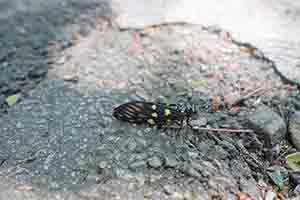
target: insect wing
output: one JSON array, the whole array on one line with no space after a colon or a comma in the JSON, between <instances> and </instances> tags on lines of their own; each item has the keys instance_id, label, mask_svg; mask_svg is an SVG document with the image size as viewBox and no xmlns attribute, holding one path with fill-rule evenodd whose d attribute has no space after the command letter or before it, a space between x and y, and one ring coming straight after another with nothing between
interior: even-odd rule
<instances>
[{"instance_id":1,"label":"insect wing","mask_svg":"<svg viewBox=\"0 0 300 200\"><path fill-rule=\"evenodd\" d=\"M152 109L153 105L156 105L153 103L145 102L141 102L135 101L137 102L131 102L123 104L115 108L113 114L114 117L119 120L138 124L147 123L148 119L149 121L149 116L151 116Z\"/></svg>"},{"instance_id":2,"label":"insect wing","mask_svg":"<svg viewBox=\"0 0 300 200\"><path fill-rule=\"evenodd\" d=\"M151 126L163 127L167 127L171 125L178 125L182 126L184 119L188 118L189 116L188 112L181 107L175 104L156 103L150 102L132 101L134 102L129 102L121 105L115 108L113 112L113 116L117 119L123 121L136 124L148 124Z\"/></svg>"}]
</instances>

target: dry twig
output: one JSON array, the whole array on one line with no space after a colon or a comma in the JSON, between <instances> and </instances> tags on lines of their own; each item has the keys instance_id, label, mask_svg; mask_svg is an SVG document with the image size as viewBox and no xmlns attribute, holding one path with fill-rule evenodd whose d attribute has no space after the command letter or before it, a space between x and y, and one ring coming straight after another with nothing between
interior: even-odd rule
<instances>
[{"instance_id":1,"label":"dry twig","mask_svg":"<svg viewBox=\"0 0 300 200\"><path fill-rule=\"evenodd\" d=\"M254 96L255 95L262 93L260 92L265 92L268 90L264 87L260 87L258 88L253 91L249 93L244 96L243 96L232 103L231 107L232 107L239 104L248 99Z\"/></svg>"},{"instance_id":2,"label":"dry twig","mask_svg":"<svg viewBox=\"0 0 300 200\"><path fill-rule=\"evenodd\" d=\"M232 129L216 128L193 128L193 130L203 130L217 132L223 132L238 133L251 133L255 132L253 130L245 129Z\"/></svg>"}]
</instances>

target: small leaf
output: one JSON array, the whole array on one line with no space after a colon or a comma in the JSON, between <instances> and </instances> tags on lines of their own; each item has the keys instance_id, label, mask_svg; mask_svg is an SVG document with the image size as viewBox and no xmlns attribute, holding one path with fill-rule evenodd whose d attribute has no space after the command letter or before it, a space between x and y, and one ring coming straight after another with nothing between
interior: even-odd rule
<instances>
[{"instance_id":1,"label":"small leaf","mask_svg":"<svg viewBox=\"0 0 300 200\"><path fill-rule=\"evenodd\" d=\"M222 102L220 101L222 101L220 96L214 96L212 99L212 105L211 105L213 113L214 112L216 112L220 110L220 107Z\"/></svg>"},{"instance_id":2,"label":"small leaf","mask_svg":"<svg viewBox=\"0 0 300 200\"><path fill-rule=\"evenodd\" d=\"M14 94L16 95L12 95L6 98L6 101L7 103L10 107L17 103L18 99L19 101L20 95L21 94Z\"/></svg>"},{"instance_id":3,"label":"small leaf","mask_svg":"<svg viewBox=\"0 0 300 200\"><path fill-rule=\"evenodd\" d=\"M276 186L277 184L277 187L281 190L283 189L284 185L284 179L280 170L280 168L276 167L273 168L271 169L272 168L268 169L267 173L268 175L271 179Z\"/></svg>"},{"instance_id":4,"label":"small leaf","mask_svg":"<svg viewBox=\"0 0 300 200\"><path fill-rule=\"evenodd\" d=\"M288 165L291 169L299 171L300 169L300 152L296 152L296 153L291 154L287 156L286 157L287 163Z\"/></svg>"},{"instance_id":5,"label":"small leaf","mask_svg":"<svg viewBox=\"0 0 300 200\"><path fill-rule=\"evenodd\" d=\"M246 193L239 192L236 194L237 200L253 200L253 199L250 195Z\"/></svg>"}]
</instances>

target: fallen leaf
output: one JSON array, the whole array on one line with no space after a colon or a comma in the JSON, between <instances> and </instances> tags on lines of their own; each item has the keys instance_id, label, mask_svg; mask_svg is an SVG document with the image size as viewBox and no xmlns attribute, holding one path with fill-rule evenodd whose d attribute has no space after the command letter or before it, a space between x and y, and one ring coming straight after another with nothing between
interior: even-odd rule
<instances>
[{"instance_id":1,"label":"fallen leaf","mask_svg":"<svg viewBox=\"0 0 300 200\"><path fill-rule=\"evenodd\" d=\"M14 94L16 95L12 95L6 98L6 102L10 107L17 103L18 99L19 100L21 96L20 94Z\"/></svg>"},{"instance_id":2,"label":"fallen leaf","mask_svg":"<svg viewBox=\"0 0 300 200\"><path fill-rule=\"evenodd\" d=\"M284 185L284 179L281 172L278 168L274 168L276 169L267 172L268 175L276 186L281 190L283 189Z\"/></svg>"},{"instance_id":3,"label":"fallen leaf","mask_svg":"<svg viewBox=\"0 0 300 200\"><path fill-rule=\"evenodd\" d=\"M211 104L212 108L212 111L215 112L219 111L220 110L221 102L221 97L217 96L214 96L212 99L212 106Z\"/></svg>"},{"instance_id":4,"label":"fallen leaf","mask_svg":"<svg viewBox=\"0 0 300 200\"><path fill-rule=\"evenodd\" d=\"M286 156L286 160L288 165L291 169L299 171L300 169L300 152L295 152L297 153L293 153Z\"/></svg>"},{"instance_id":5,"label":"fallen leaf","mask_svg":"<svg viewBox=\"0 0 300 200\"><path fill-rule=\"evenodd\" d=\"M240 192L236 194L237 198L237 200L254 200L251 196L245 193Z\"/></svg>"}]
</instances>

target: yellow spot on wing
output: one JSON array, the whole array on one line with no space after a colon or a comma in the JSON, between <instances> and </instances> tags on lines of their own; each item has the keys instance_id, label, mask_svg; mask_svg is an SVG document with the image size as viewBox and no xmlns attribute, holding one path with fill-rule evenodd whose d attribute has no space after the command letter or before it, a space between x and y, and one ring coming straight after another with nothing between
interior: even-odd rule
<instances>
[{"instance_id":1,"label":"yellow spot on wing","mask_svg":"<svg viewBox=\"0 0 300 200\"><path fill-rule=\"evenodd\" d=\"M169 119L167 119L167 124L171 124L171 120Z\"/></svg>"},{"instance_id":2,"label":"yellow spot on wing","mask_svg":"<svg viewBox=\"0 0 300 200\"><path fill-rule=\"evenodd\" d=\"M152 105L151 107L154 111L155 109L156 111L157 107L156 105Z\"/></svg>"},{"instance_id":3,"label":"yellow spot on wing","mask_svg":"<svg viewBox=\"0 0 300 200\"><path fill-rule=\"evenodd\" d=\"M165 115L165 116L169 116L171 114L171 110L169 109L165 109L165 113L164 111Z\"/></svg>"},{"instance_id":4,"label":"yellow spot on wing","mask_svg":"<svg viewBox=\"0 0 300 200\"><path fill-rule=\"evenodd\" d=\"M157 118L158 116L158 114L154 112L154 113L151 114L152 117Z\"/></svg>"},{"instance_id":5,"label":"yellow spot on wing","mask_svg":"<svg viewBox=\"0 0 300 200\"><path fill-rule=\"evenodd\" d=\"M151 125L155 125L155 121L152 119L148 119L147 122Z\"/></svg>"}]
</instances>

